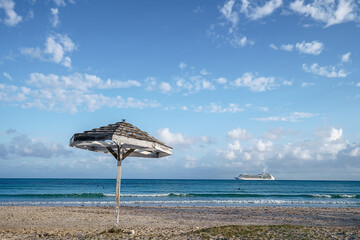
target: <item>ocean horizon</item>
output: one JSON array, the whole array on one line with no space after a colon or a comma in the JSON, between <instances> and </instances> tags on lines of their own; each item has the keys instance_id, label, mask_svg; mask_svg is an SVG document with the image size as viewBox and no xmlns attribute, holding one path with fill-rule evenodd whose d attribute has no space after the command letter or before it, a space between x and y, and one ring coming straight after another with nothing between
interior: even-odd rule
<instances>
[{"instance_id":1,"label":"ocean horizon","mask_svg":"<svg viewBox=\"0 0 360 240\"><path fill-rule=\"evenodd\" d=\"M189 179L122 179L120 205L139 206L255 206L336 207L360 207L360 181L291 180L255 181ZM38 178L0 178L0 206L114 206L116 179L102 179Z\"/></svg>"}]
</instances>

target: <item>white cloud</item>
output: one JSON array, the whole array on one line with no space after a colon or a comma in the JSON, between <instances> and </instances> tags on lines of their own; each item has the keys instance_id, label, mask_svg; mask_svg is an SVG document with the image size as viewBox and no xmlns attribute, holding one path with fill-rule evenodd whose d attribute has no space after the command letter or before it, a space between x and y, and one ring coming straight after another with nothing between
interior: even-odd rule
<instances>
[{"instance_id":1,"label":"white cloud","mask_svg":"<svg viewBox=\"0 0 360 240\"><path fill-rule=\"evenodd\" d=\"M300 43L296 43L296 47L299 51L301 53L316 55L318 55L322 52L324 45L323 47L323 43L317 41L307 42L304 41Z\"/></svg>"},{"instance_id":2,"label":"white cloud","mask_svg":"<svg viewBox=\"0 0 360 240\"><path fill-rule=\"evenodd\" d=\"M227 79L223 77L221 77L216 80L219 84L226 84L227 83Z\"/></svg>"},{"instance_id":3,"label":"white cloud","mask_svg":"<svg viewBox=\"0 0 360 240\"><path fill-rule=\"evenodd\" d=\"M300 120L301 119L314 117L315 115L311 113L299 112L294 112L289 115L285 116L273 116L262 118L253 118L253 120L265 122L274 121L292 122L296 122Z\"/></svg>"},{"instance_id":4,"label":"white cloud","mask_svg":"<svg viewBox=\"0 0 360 240\"><path fill-rule=\"evenodd\" d=\"M237 47L244 47L248 45L253 45L254 43L254 41L250 40L248 40L246 36L240 37L236 35L235 35L228 41L230 42L232 46Z\"/></svg>"},{"instance_id":5,"label":"white cloud","mask_svg":"<svg viewBox=\"0 0 360 240\"><path fill-rule=\"evenodd\" d=\"M200 74L206 76L211 74L206 70L206 69L202 69L200 72Z\"/></svg>"},{"instance_id":6,"label":"white cloud","mask_svg":"<svg viewBox=\"0 0 360 240\"><path fill-rule=\"evenodd\" d=\"M352 151L351 149L350 156L355 157L359 157L360 155L360 147L358 147L354 148Z\"/></svg>"},{"instance_id":7,"label":"white cloud","mask_svg":"<svg viewBox=\"0 0 360 240\"><path fill-rule=\"evenodd\" d=\"M233 83L234 86L241 87L248 87L251 91L258 92L263 92L267 90L271 90L276 87L275 81L275 77L257 77L255 76L251 73L247 72L241 77L236 79Z\"/></svg>"},{"instance_id":8,"label":"white cloud","mask_svg":"<svg viewBox=\"0 0 360 240\"><path fill-rule=\"evenodd\" d=\"M157 134L159 139L160 140L166 144L172 146L187 147L194 143L194 139L193 138L189 138L184 136L180 133L174 133L170 132L169 128L166 128L158 130Z\"/></svg>"},{"instance_id":9,"label":"white cloud","mask_svg":"<svg viewBox=\"0 0 360 240\"><path fill-rule=\"evenodd\" d=\"M260 152L271 151L272 149L273 143L270 141L265 142L261 140L258 140L255 145L256 145L257 150Z\"/></svg>"},{"instance_id":10,"label":"white cloud","mask_svg":"<svg viewBox=\"0 0 360 240\"><path fill-rule=\"evenodd\" d=\"M295 44L284 44L280 46L280 49L290 52L294 50L294 47L301 53L307 54L318 55L323 51L324 45L322 42L315 41L309 42L302 41ZM277 50L279 49L276 45L272 44L270 44L270 47L275 50Z\"/></svg>"},{"instance_id":11,"label":"white cloud","mask_svg":"<svg viewBox=\"0 0 360 240\"><path fill-rule=\"evenodd\" d=\"M172 89L170 84L166 82L161 82L159 86L160 90L164 93L170 92L171 90Z\"/></svg>"},{"instance_id":12,"label":"white cloud","mask_svg":"<svg viewBox=\"0 0 360 240\"><path fill-rule=\"evenodd\" d=\"M185 106L181 107L181 109L186 111L190 109L191 110L197 112L216 113L236 113L244 111L244 109L238 106L240 105L233 103L228 104L227 106L223 106L219 104L213 103L208 104L210 105L200 106L190 106L192 107Z\"/></svg>"},{"instance_id":13,"label":"white cloud","mask_svg":"<svg viewBox=\"0 0 360 240\"><path fill-rule=\"evenodd\" d=\"M304 87L312 86L316 85L312 82L302 82L301 85L301 87Z\"/></svg>"},{"instance_id":14,"label":"white cloud","mask_svg":"<svg viewBox=\"0 0 360 240\"><path fill-rule=\"evenodd\" d=\"M224 18L228 21L232 23L232 26L229 31L232 32L238 23L239 20L238 13L233 9L235 1L233 0L228 0L220 10L220 12Z\"/></svg>"},{"instance_id":15,"label":"white cloud","mask_svg":"<svg viewBox=\"0 0 360 240\"><path fill-rule=\"evenodd\" d=\"M152 77L147 77L145 80L145 87L146 85L145 89L148 91L151 91L155 89L156 89L157 83L157 82L156 78Z\"/></svg>"},{"instance_id":16,"label":"white cloud","mask_svg":"<svg viewBox=\"0 0 360 240\"><path fill-rule=\"evenodd\" d=\"M76 73L66 76L60 76L52 74L45 75L41 73L31 73L30 78L27 82L28 85L43 89L76 89L80 90L99 89L129 88L130 87L139 87L142 85L138 82L133 80L121 81L108 79L104 81L99 77L95 75Z\"/></svg>"},{"instance_id":17,"label":"white cloud","mask_svg":"<svg viewBox=\"0 0 360 240\"><path fill-rule=\"evenodd\" d=\"M325 28L333 25L342 23L350 21L354 21L358 20L358 16L356 12L358 8L354 0L337 0L339 1L331 0L324 1L320 0L315 0L311 3L305 4L304 0L296 0L290 4L290 9L302 15L308 16L312 18L317 21L320 21L326 23Z\"/></svg>"},{"instance_id":18,"label":"white cloud","mask_svg":"<svg viewBox=\"0 0 360 240\"><path fill-rule=\"evenodd\" d=\"M338 129L333 127L323 129L324 135L306 139L296 140L292 142L283 143L283 141L277 141L280 137L285 135L286 131L282 128L271 130L275 134L270 134L269 140L259 139L255 139L252 141L248 141L241 143L236 139L225 148L218 151L219 155L224 156L228 161L225 163L232 165L232 163L242 164L246 164L247 169L257 169L271 165L275 171L281 165L283 169L300 167L305 165L310 167L317 166L319 161L328 162L325 164L334 164L333 167L336 167L336 163L342 165L345 160L345 156L354 158L360 155L360 149L359 145L349 144L343 137L341 128Z\"/></svg>"},{"instance_id":19,"label":"white cloud","mask_svg":"<svg viewBox=\"0 0 360 240\"><path fill-rule=\"evenodd\" d=\"M245 11L247 16L248 17L252 20L257 20L265 17L272 14L274 11L282 5L282 0L269 0L262 6L256 6L252 8L249 8L248 5L249 3L246 1L243 1L243 7L245 2L245 6L248 6L242 11Z\"/></svg>"},{"instance_id":20,"label":"white cloud","mask_svg":"<svg viewBox=\"0 0 360 240\"><path fill-rule=\"evenodd\" d=\"M72 41L67 35L55 34L50 36L46 39L45 47L42 51L39 47L33 48L20 48L22 54L45 61L49 61L57 63L69 68L71 67L71 58L64 54L73 52L76 48L75 44Z\"/></svg>"},{"instance_id":21,"label":"white cloud","mask_svg":"<svg viewBox=\"0 0 360 240\"><path fill-rule=\"evenodd\" d=\"M233 113L242 112L243 110L243 108L239 107L237 104L231 103L226 107L221 107L223 106L213 103L209 104L211 105L205 107L201 107L201 111L203 111L213 113Z\"/></svg>"},{"instance_id":22,"label":"white cloud","mask_svg":"<svg viewBox=\"0 0 360 240\"><path fill-rule=\"evenodd\" d=\"M31 9L30 9L27 16L27 19L33 19L34 17L34 11Z\"/></svg>"},{"instance_id":23,"label":"white cloud","mask_svg":"<svg viewBox=\"0 0 360 240\"><path fill-rule=\"evenodd\" d=\"M66 5L65 0L53 0L56 6L59 7L65 7Z\"/></svg>"},{"instance_id":24,"label":"white cloud","mask_svg":"<svg viewBox=\"0 0 360 240\"><path fill-rule=\"evenodd\" d=\"M182 70L186 68L187 65L183 62L181 62L178 67Z\"/></svg>"},{"instance_id":25,"label":"white cloud","mask_svg":"<svg viewBox=\"0 0 360 240\"><path fill-rule=\"evenodd\" d=\"M174 77L175 85L175 87L178 89L174 89L180 91L185 91L185 95L189 94L193 94L198 92L202 90L214 90L215 88L214 84L207 79L206 76L199 74L201 75L195 75L183 77L178 76Z\"/></svg>"},{"instance_id":26,"label":"white cloud","mask_svg":"<svg viewBox=\"0 0 360 240\"><path fill-rule=\"evenodd\" d=\"M233 139L242 140L248 140L252 138L252 135L248 133L246 129L237 128L232 130L227 133L227 136Z\"/></svg>"},{"instance_id":27,"label":"white cloud","mask_svg":"<svg viewBox=\"0 0 360 240\"><path fill-rule=\"evenodd\" d=\"M336 141L340 139L340 137L341 139L343 135L343 131L340 127L340 129L337 129L333 127L332 127L329 132L328 142L329 141Z\"/></svg>"},{"instance_id":28,"label":"white cloud","mask_svg":"<svg viewBox=\"0 0 360 240\"><path fill-rule=\"evenodd\" d=\"M3 72L3 76L10 80L12 80L12 78L10 74L6 72Z\"/></svg>"},{"instance_id":29,"label":"white cloud","mask_svg":"<svg viewBox=\"0 0 360 240\"><path fill-rule=\"evenodd\" d=\"M272 43L268 46L271 48L275 50L278 50L278 47L274 44Z\"/></svg>"},{"instance_id":30,"label":"white cloud","mask_svg":"<svg viewBox=\"0 0 360 240\"><path fill-rule=\"evenodd\" d=\"M72 152L66 148L63 144L48 141L43 141L32 138L24 134L18 133L14 130L11 135L11 139L6 139L8 142L8 144L0 144L0 146L2 149L0 156L0 158L7 159L16 159L26 157L46 158L50 158L60 156L69 156ZM10 134L7 135L10 136Z\"/></svg>"},{"instance_id":31,"label":"white cloud","mask_svg":"<svg viewBox=\"0 0 360 240\"><path fill-rule=\"evenodd\" d=\"M234 0L230 0L225 2L224 6L220 9L220 12L225 19L232 24L230 31L231 33L235 29L239 21L239 15L244 14L248 18L252 20L257 20L265 17L270 15L278 8L282 5L282 0L270 0L266 2L261 6L257 5L255 1L242 0L241 8L239 9Z\"/></svg>"},{"instance_id":32,"label":"white cloud","mask_svg":"<svg viewBox=\"0 0 360 240\"><path fill-rule=\"evenodd\" d=\"M286 51L287 51L291 52L293 49L294 45L292 44L284 44L283 46L282 44L280 48Z\"/></svg>"},{"instance_id":33,"label":"white cloud","mask_svg":"<svg viewBox=\"0 0 360 240\"><path fill-rule=\"evenodd\" d=\"M360 82L359 82L355 85L358 87L360 87Z\"/></svg>"},{"instance_id":34,"label":"white cloud","mask_svg":"<svg viewBox=\"0 0 360 240\"><path fill-rule=\"evenodd\" d=\"M39 73L30 74L30 79L26 82L28 86L19 87L11 85L0 84L0 101L7 102L23 108L37 108L51 111L75 113L82 110L89 111L94 111L103 107L122 108L136 108L140 109L145 108L160 107L158 102L145 99L139 100L131 97L123 98L120 96L106 96L101 93L94 93L92 89L100 89L119 88L135 86L141 86L138 82L130 80L128 81L110 81L112 80L102 81L99 77L92 75L78 73L67 76L60 76L52 74L46 75Z\"/></svg>"},{"instance_id":35,"label":"white cloud","mask_svg":"<svg viewBox=\"0 0 360 240\"><path fill-rule=\"evenodd\" d=\"M208 136L202 136L198 139L200 139L200 141L206 144L210 144L215 143L215 139L212 138Z\"/></svg>"},{"instance_id":36,"label":"white cloud","mask_svg":"<svg viewBox=\"0 0 360 240\"><path fill-rule=\"evenodd\" d=\"M244 13L241 9L239 10L238 6L235 2L235 0L230 0L226 2L219 10L222 17L225 21L221 21L220 23L210 25L209 30L208 28L207 35L209 36L220 45L229 44L234 48L238 48L252 45L255 43L254 40L248 39L248 37L243 34L239 33L238 26L240 14ZM244 10L244 3L242 8ZM249 12L249 9L246 11Z\"/></svg>"},{"instance_id":37,"label":"white cloud","mask_svg":"<svg viewBox=\"0 0 360 240\"><path fill-rule=\"evenodd\" d=\"M338 67L334 66L320 66L316 63L314 63L310 66L306 65L308 64L303 64L302 67L304 71L317 75L329 77L330 78L341 77L343 78L347 76L347 73L342 69L338 69Z\"/></svg>"},{"instance_id":38,"label":"white cloud","mask_svg":"<svg viewBox=\"0 0 360 240\"><path fill-rule=\"evenodd\" d=\"M59 17L59 12L58 8L52 8L50 9L52 16L52 26L54 27L58 26L59 22L60 24Z\"/></svg>"},{"instance_id":39,"label":"white cloud","mask_svg":"<svg viewBox=\"0 0 360 240\"><path fill-rule=\"evenodd\" d=\"M347 52L349 53L344 53L346 54L342 55L341 60L342 62L346 63L350 61L350 58L351 52Z\"/></svg>"},{"instance_id":40,"label":"white cloud","mask_svg":"<svg viewBox=\"0 0 360 240\"><path fill-rule=\"evenodd\" d=\"M292 86L293 82L292 81L284 80L282 83L282 85L287 86Z\"/></svg>"},{"instance_id":41,"label":"white cloud","mask_svg":"<svg viewBox=\"0 0 360 240\"><path fill-rule=\"evenodd\" d=\"M188 168L195 168L197 163L197 158L196 158L192 156L186 155L185 157L186 163L185 161L185 166L183 167Z\"/></svg>"},{"instance_id":42,"label":"white cloud","mask_svg":"<svg viewBox=\"0 0 360 240\"><path fill-rule=\"evenodd\" d=\"M157 79L153 77L147 77L145 80L145 90L149 91L153 91L158 90L162 93L168 93L172 91L172 87L169 82L164 82L158 83Z\"/></svg>"},{"instance_id":43,"label":"white cloud","mask_svg":"<svg viewBox=\"0 0 360 240\"><path fill-rule=\"evenodd\" d=\"M286 135L287 134L286 130L282 127L278 127L280 128L274 128L267 130L268 131L264 133L264 138L270 140L276 140Z\"/></svg>"},{"instance_id":44,"label":"white cloud","mask_svg":"<svg viewBox=\"0 0 360 240\"><path fill-rule=\"evenodd\" d=\"M2 20L8 26L15 26L20 22L22 21L22 17L17 14L14 10L15 4L13 0L0 0L0 9L2 9L5 11L6 17L4 20L0 19L0 23Z\"/></svg>"}]
</instances>

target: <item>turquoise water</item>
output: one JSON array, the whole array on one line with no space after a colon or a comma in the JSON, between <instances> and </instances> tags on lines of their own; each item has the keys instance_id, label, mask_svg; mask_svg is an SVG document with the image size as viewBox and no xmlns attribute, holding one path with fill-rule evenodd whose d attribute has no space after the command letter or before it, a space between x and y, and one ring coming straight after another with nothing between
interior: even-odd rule
<instances>
[{"instance_id":1,"label":"turquoise water","mask_svg":"<svg viewBox=\"0 0 360 240\"><path fill-rule=\"evenodd\" d=\"M289 206L304 207L308 206L317 207L360 207L360 181L285 181L281 180L271 181L247 181L225 180L166 180L122 179L120 205L160 206ZM115 179L0 179L0 206L17 205L40 205L63 206L114 206L115 194Z\"/></svg>"}]
</instances>

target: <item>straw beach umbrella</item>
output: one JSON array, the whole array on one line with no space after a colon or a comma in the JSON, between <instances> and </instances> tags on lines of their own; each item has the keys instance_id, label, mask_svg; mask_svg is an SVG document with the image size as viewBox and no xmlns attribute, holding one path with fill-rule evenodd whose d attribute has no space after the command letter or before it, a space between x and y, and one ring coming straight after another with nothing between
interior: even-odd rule
<instances>
[{"instance_id":1,"label":"straw beach umbrella","mask_svg":"<svg viewBox=\"0 0 360 240\"><path fill-rule=\"evenodd\" d=\"M158 158L168 156L172 154L172 148L168 146L129 123L123 120L119 122L98 128L92 129L92 130L74 134L70 141L70 146L87 150L92 151L105 153L113 155L117 161L116 195L115 201L116 213L115 229L118 229L119 219L120 187L121 185L121 162L127 157L135 157Z\"/></svg>"}]
</instances>

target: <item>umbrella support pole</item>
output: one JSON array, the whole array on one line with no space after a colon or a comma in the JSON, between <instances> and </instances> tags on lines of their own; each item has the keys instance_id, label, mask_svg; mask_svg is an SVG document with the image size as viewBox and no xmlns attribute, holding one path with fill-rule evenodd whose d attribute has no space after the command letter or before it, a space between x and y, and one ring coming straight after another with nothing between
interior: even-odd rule
<instances>
[{"instance_id":1,"label":"umbrella support pole","mask_svg":"<svg viewBox=\"0 0 360 240\"><path fill-rule=\"evenodd\" d=\"M116 218L114 229L116 230L118 229L120 213L119 208L120 200L120 196L121 178L121 163L123 159L122 158L122 148L120 147L118 147L118 152L117 157L118 155L117 162L117 168L116 187L116 196L115 200Z\"/></svg>"}]
</instances>

